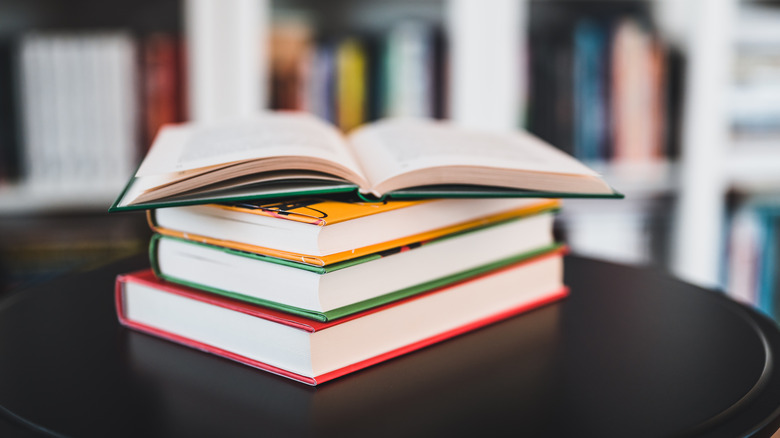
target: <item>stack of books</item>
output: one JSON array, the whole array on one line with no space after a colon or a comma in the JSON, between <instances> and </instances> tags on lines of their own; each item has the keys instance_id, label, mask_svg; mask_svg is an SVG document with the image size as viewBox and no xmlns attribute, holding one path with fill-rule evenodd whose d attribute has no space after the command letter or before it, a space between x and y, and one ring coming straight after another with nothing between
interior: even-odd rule
<instances>
[{"instance_id":1,"label":"stack of books","mask_svg":"<svg viewBox=\"0 0 780 438\"><path fill-rule=\"evenodd\" d=\"M498 196L414 199L355 200L355 196L286 197L282 202L252 195L252 199L208 204L192 200L185 191L180 205L148 209L149 224L155 232L150 245L151 269L117 277L116 304L120 321L128 327L221 356L312 385L316 385L560 299L569 294L563 280L563 246L554 239L553 222L560 200L538 196ZM139 173L158 182L175 180L169 176L152 176L141 166ZM204 132L189 140L178 130L176 142L203 141ZM149 156L163 155L155 142ZM209 190L225 191L222 180ZM206 173L221 171L212 164ZM437 194L448 188L436 186ZM276 185L271 193L280 195Z\"/></svg>"}]
</instances>

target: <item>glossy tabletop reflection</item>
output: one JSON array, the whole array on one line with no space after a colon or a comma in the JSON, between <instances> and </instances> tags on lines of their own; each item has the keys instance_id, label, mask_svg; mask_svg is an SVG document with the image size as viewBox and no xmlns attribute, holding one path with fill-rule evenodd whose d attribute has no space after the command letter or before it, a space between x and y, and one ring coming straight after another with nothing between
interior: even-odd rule
<instances>
[{"instance_id":1,"label":"glossy tabletop reflection","mask_svg":"<svg viewBox=\"0 0 780 438\"><path fill-rule=\"evenodd\" d=\"M780 333L773 322L715 292L697 288L655 272L570 256L565 259L566 282L571 288L570 298L313 388L239 364L119 327L113 307L113 284L115 275L148 266L145 256L138 256L90 273L67 277L0 302L0 404L5 420L66 436L168 436L424 436L480 434L509 431L515 436L709 436L713 437L770 436L780 425Z\"/></svg>"}]
</instances>

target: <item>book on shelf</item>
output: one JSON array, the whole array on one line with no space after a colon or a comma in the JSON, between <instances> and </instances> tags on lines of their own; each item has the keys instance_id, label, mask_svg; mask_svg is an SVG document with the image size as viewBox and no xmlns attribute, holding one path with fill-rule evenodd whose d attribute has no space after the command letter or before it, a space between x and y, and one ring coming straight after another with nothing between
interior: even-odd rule
<instances>
[{"instance_id":1,"label":"book on shelf","mask_svg":"<svg viewBox=\"0 0 780 438\"><path fill-rule=\"evenodd\" d=\"M80 193L89 188L121 186L131 177L141 155L146 150L161 124L183 121L184 73L181 63L181 43L177 37L157 32L139 37L122 30L86 31L30 31L0 44L0 180L8 180L44 192L52 191Z\"/></svg>"},{"instance_id":2,"label":"book on shelf","mask_svg":"<svg viewBox=\"0 0 780 438\"><path fill-rule=\"evenodd\" d=\"M350 202L322 199L301 199L286 203L248 202L231 205L214 204L156 209L147 213L152 229L160 234L316 266L327 266L365 256L521 217L557 209L560 204L558 200L530 198L477 198L473 199L443 199L404 201L389 201L381 203Z\"/></svg>"},{"instance_id":3,"label":"book on shelf","mask_svg":"<svg viewBox=\"0 0 780 438\"><path fill-rule=\"evenodd\" d=\"M182 43L178 37L164 33L154 33L140 40L139 45L141 56L142 86L143 136L143 150L146 150L161 127L166 124L182 122L185 118L184 113L184 98L185 82L183 64Z\"/></svg>"},{"instance_id":4,"label":"book on shelf","mask_svg":"<svg viewBox=\"0 0 780 438\"><path fill-rule=\"evenodd\" d=\"M136 72L136 46L133 37L123 32L71 33L34 33L22 35L19 44L19 84L23 172L26 183L61 189L69 185L90 186L105 184L121 184L132 174L138 153L138 125L137 121L139 88Z\"/></svg>"},{"instance_id":5,"label":"book on shelf","mask_svg":"<svg viewBox=\"0 0 780 438\"><path fill-rule=\"evenodd\" d=\"M615 160L633 162L653 162L662 159L665 153L665 121L663 116L666 103L664 99L665 55L657 37L650 31L644 28L635 19L625 19L617 22L612 43L612 82L611 105L613 145L613 156Z\"/></svg>"},{"instance_id":6,"label":"book on shelf","mask_svg":"<svg viewBox=\"0 0 780 438\"><path fill-rule=\"evenodd\" d=\"M573 90L571 97L573 101L574 113L573 123L575 156L587 162L593 162L601 160L610 155L607 146L609 124L606 85L607 81L605 55L609 42L606 26L592 20L585 19L575 24L573 39L573 54L574 69Z\"/></svg>"},{"instance_id":7,"label":"book on shelf","mask_svg":"<svg viewBox=\"0 0 780 438\"><path fill-rule=\"evenodd\" d=\"M680 91L679 84L682 73L674 52L665 44L652 24L654 20L646 6L640 3L596 6L596 15L593 7L569 2L561 3L537 2L530 6L532 16L539 17L529 24L529 101L528 128L532 133L570 153L587 164L605 162L654 163L674 156Z\"/></svg>"},{"instance_id":8,"label":"book on shelf","mask_svg":"<svg viewBox=\"0 0 780 438\"><path fill-rule=\"evenodd\" d=\"M382 114L389 116L433 117L434 107L434 76L436 56L434 42L434 27L427 22L408 19L401 21L393 26L386 37L382 57L381 88L383 95L381 100L383 107Z\"/></svg>"},{"instance_id":9,"label":"book on shelf","mask_svg":"<svg viewBox=\"0 0 780 438\"><path fill-rule=\"evenodd\" d=\"M14 47L10 42L0 41L0 185L9 182L14 181L18 178L20 171L19 157L20 153L18 137L17 115L15 110L16 102L16 78L14 61Z\"/></svg>"},{"instance_id":10,"label":"book on shelf","mask_svg":"<svg viewBox=\"0 0 780 438\"><path fill-rule=\"evenodd\" d=\"M406 18L391 24L386 32L367 34L356 32L331 34L327 37L315 37L318 31L307 19L295 15L276 18L271 28L270 49L271 89L271 108L277 110L306 110L346 130L383 117L440 117L444 116L446 81L445 63L446 49L441 30L434 24L425 20Z\"/></svg>"},{"instance_id":11,"label":"book on shelf","mask_svg":"<svg viewBox=\"0 0 780 438\"><path fill-rule=\"evenodd\" d=\"M538 21L532 21L530 24L529 49L528 119L527 124L529 131L579 159L584 158L575 154L573 136L574 117L573 98L574 68L572 50L570 42L573 38L570 31ZM538 7L535 3L532 7Z\"/></svg>"},{"instance_id":12,"label":"book on shelf","mask_svg":"<svg viewBox=\"0 0 780 438\"><path fill-rule=\"evenodd\" d=\"M553 210L543 212L430 240L426 240L325 266L318 266L161 235L155 235L150 246L150 258L155 273L162 279L321 321L332 320L516 263L557 249L553 236Z\"/></svg>"},{"instance_id":13,"label":"book on shelf","mask_svg":"<svg viewBox=\"0 0 780 438\"><path fill-rule=\"evenodd\" d=\"M309 66L303 87L305 91L303 100L302 109L318 117L331 123L336 123L335 109L333 104L334 98L334 91L333 82L336 75L335 56L335 44L331 42L323 42L311 50L305 65Z\"/></svg>"},{"instance_id":14,"label":"book on shelf","mask_svg":"<svg viewBox=\"0 0 780 438\"><path fill-rule=\"evenodd\" d=\"M345 136L333 126L309 114L294 112L266 112L248 118L204 124L187 123L163 128L135 174L110 210L144 209L177 205L326 194L350 194L364 199L501 196L516 197L622 197L595 172L572 157L524 131L501 133L465 128L449 122L409 118L388 119L367 124Z\"/></svg>"},{"instance_id":15,"label":"book on shelf","mask_svg":"<svg viewBox=\"0 0 780 438\"><path fill-rule=\"evenodd\" d=\"M724 259L727 276L725 283L729 295L734 299L749 305L758 306L759 298L760 277L766 268L764 255L766 246L768 230L765 215L759 213L757 208L744 206L732 215L727 244L727 255Z\"/></svg>"},{"instance_id":16,"label":"book on shelf","mask_svg":"<svg viewBox=\"0 0 780 438\"><path fill-rule=\"evenodd\" d=\"M337 46L336 57L337 80L335 86L335 91L337 102L336 108L338 127L343 131L349 131L366 122L367 91L366 87L367 65L367 54L361 42L353 38L346 38Z\"/></svg>"},{"instance_id":17,"label":"book on shelf","mask_svg":"<svg viewBox=\"0 0 780 438\"><path fill-rule=\"evenodd\" d=\"M294 110L299 110L308 106L308 100L312 97L309 92L307 82L316 66L313 62L312 56L315 49L312 42L312 30L307 23L299 19L288 18L283 20L277 20L271 27L269 36L270 104L273 109Z\"/></svg>"},{"instance_id":18,"label":"book on shelf","mask_svg":"<svg viewBox=\"0 0 780 438\"><path fill-rule=\"evenodd\" d=\"M775 201L756 197L739 208L733 216L728 238L727 254L724 258L727 274L725 282L729 295L736 300L751 305L776 321L780 321L780 299L777 295L780 291L780 276L777 272L778 258L780 251L780 234L777 229L780 225L780 209Z\"/></svg>"},{"instance_id":19,"label":"book on shelf","mask_svg":"<svg viewBox=\"0 0 780 438\"><path fill-rule=\"evenodd\" d=\"M329 322L321 322L230 299L160 280L149 270L118 276L116 283L116 299L117 313L121 323L131 328L312 385L316 385L564 298L569 293L562 280L563 259L561 250L516 263L507 267Z\"/></svg>"}]
</instances>

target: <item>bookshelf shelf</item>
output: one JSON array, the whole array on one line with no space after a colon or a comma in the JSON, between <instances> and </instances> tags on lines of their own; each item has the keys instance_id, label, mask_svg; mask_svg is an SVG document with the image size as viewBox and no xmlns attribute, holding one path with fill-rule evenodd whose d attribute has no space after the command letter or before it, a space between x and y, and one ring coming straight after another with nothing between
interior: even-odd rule
<instances>
[{"instance_id":1,"label":"bookshelf shelf","mask_svg":"<svg viewBox=\"0 0 780 438\"><path fill-rule=\"evenodd\" d=\"M0 186L0 216L27 214L46 214L60 212L85 212L105 213L123 187L125 182L102 185L98 187L86 185L62 185L47 187L21 183L17 184Z\"/></svg>"},{"instance_id":2,"label":"bookshelf shelf","mask_svg":"<svg viewBox=\"0 0 780 438\"><path fill-rule=\"evenodd\" d=\"M673 193L678 187L677 175L678 167L676 163L668 160L660 160L652 162L609 162L587 163L590 167L598 172L617 190L629 197L646 197Z\"/></svg>"},{"instance_id":3,"label":"bookshelf shelf","mask_svg":"<svg viewBox=\"0 0 780 438\"><path fill-rule=\"evenodd\" d=\"M777 144L754 145L743 144L741 145L733 145L727 153L726 166L725 172L728 176L728 180L731 187L739 191L754 193L775 192L780 191L780 149Z\"/></svg>"}]
</instances>

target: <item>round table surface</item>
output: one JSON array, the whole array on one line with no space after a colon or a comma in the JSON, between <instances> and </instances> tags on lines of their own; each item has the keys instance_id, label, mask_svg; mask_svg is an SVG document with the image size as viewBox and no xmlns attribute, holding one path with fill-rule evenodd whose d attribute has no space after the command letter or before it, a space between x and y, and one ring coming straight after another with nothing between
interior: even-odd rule
<instances>
[{"instance_id":1,"label":"round table surface","mask_svg":"<svg viewBox=\"0 0 780 438\"><path fill-rule=\"evenodd\" d=\"M772 321L715 291L700 289L650 269L635 268L571 256L565 257L565 281L572 295L561 301L341 378L315 388L121 327L117 322L113 301L114 276L148 266L146 258L140 255L85 274L75 274L0 301L0 414L15 425L60 436L164 437L229 436L424 436L508 433L518 436L586 436L609 437L708 436L715 437L770 436L780 425L780 332Z\"/></svg>"}]
</instances>

